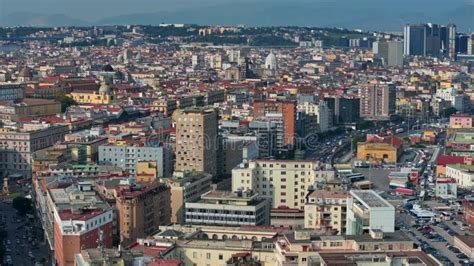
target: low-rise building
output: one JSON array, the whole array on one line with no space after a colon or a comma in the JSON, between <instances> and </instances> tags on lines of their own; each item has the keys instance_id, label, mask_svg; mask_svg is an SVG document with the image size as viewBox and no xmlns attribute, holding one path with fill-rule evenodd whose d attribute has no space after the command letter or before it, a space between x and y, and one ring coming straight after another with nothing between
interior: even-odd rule
<instances>
[{"instance_id":1,"label":"low-rise building","mask_svg":"<svg viewBox=\"0 0 474 266\"><path fill-rule=\"evenodd\" d=\"M463 188L470 189L474 187L474 166L473 164L469 164L465 163L467 164L451 164L446 166L446 177L454 179L459 187Z\"/></svg>"},{"instance_id":2,"label":"low-rise building","mask_svg":"<svg viewBox=\"0 0 474 266\"><path fill-rule=\"evenodd\" d=\"M473 116L468 114L455 114L451 116L450 115L449 126L451 128L471 128L474 126L473 121Z\"/></svg>"},{"instance_id":3,"label":"low-rise building","mask_svg":"<svg viewBox=\"0 0 474 266\"><path fill-rule=\"evenodd\" d=\"M351 190L350 193L351 197L347 198L347 207L346 230L346 235L359 235L371 232L369 231L379 230L385 233L392 233L395 229L395 208L373 190Z\"/></svg>"},{"instance_id":4,"label":"low-rise building","mask_svg":"<svg viewBox=\"0 0 474 266\"><path fill-rule=\"evenodd\" d=\"M25 92L26 86L25 84L17 83L0 83L0 100L3 101L12 101L24 98L25 96Z\"/></svg>"},{"instance_id":5,"label":"low-rise building","mask_svg":"<svg viewBox=\"0 0 474 266\"><path fill-rule=\"evenodd\" d=\"M67 126L50 125L40 124L24 124L16 128L8 128L6 127L0 128L0 172L3 176L7 174L19 174L26 178L31 178L32 171L32 158L35 151L46 148L54 144L63 140L65 135L68 131Z\"/></svg>"},{"instance_id":6,"label":"low-rise building","mask_svg":"<svg viewBox=\"0 0 474 266\"><path fill-rule=\"evenodd\" d=\"M403 142L399 137L393 136L385 137L381 137L377 135L367 135L367 142L357 143L357 159L365 161L374 162L396 163L401 151L402 146Z\"/></svg>"},{"instance_id":7,"label":"low-rise building","mask_svg":"<svg viewBox=\"0 0 474 266\"><path fill-rule=\"evenodd\" d=\"M169 185L171 189L171 223L184 223L185 213L185 203L195 201L199 199L201 195L211 190L212 179L212 175L202 172L175 172L171 178L164 178L163 182Z\"/></svg>"},{"instance_id":8,"label":"low-rise building","mask_svg":"<svg viewBox=\"0 0 474 266\"><path fill-rule=\"evenodd\" d=\"M294 229L300 229L304 227L304 222L305 212L300 209L284 207L280 207L278 208L272 208L270 211L270 223L272 226L279 227Z\"/></svg>"},{"instance_id":9,"label":"low-rise building","mask_svg":"<svg viewBox=\"0 0 474 266\"><path fill-rule=\"evenodd\" d=\"M261 198L258 194L251 191L237 191L233 192L227 191L219 191L213 190L201 195L199 200L185 203L185 222L188 224L196 224L219 225L231 226L254 225L269 225L270 221L269 212L270 207L267 199Z\"/></svg>"},{"instance_id":10,"label":"low-rise building","mask_svg":"<svg viewBox=\"0 0 474 266\"><path fill-rule=\"evenodd\" d=\"M436 180L435 193L436 197L439 198L445 199L450 198L457 198L457 185L455 180L451 178L437 178Z\"/></svg>"},{"instance_id":11,"label":"low-rise building","mask_svg":"<svg viewBox=\"0 0 474 266\"><path fill-rule=\"evenodd\" d=\"M305 217L304 227L312 229L322 230L336 234L345 234L346 230L347 201L350 196L348 192L342 191L337 191L315 190L308 196L308 200L304 207Z\"/></svg>"},{"instance_id":12,"label":"low-rise building","mask_svg":"<svg viewBox=\"0 0 474 266\"><path fill-rule=\"evenodd\" d=\"M4 120L19 121L22 119L31 118L36 118L48 116L54 116L61 113L61 103L55 100L48 99L30 98L25 98L18 102L6 102L0 103L0 119Z\"/></svg>"}]
</instances>

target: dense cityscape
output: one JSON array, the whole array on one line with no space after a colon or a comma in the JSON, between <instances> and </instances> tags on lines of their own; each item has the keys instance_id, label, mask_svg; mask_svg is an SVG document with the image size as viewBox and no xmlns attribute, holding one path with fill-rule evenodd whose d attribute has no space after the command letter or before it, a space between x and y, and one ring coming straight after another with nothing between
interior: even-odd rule
<instances>
[{"instance_id":1,"label":"dense cityscape","mask_svg":"<svg viewBox=\"0 0 474 266\"><path fill-rule=\"evenodd\" d=\"M0 27L0 169L2 189L0 196L0 265L51 265L66 266L121 265L212 266L371 265L474 265L474 122L474 33L463 32L452 23L400 24L399 32L378 32L355 29L314 27L285 27L213 26L179 24L73 27Z\"/></svg>"}]
</instances>

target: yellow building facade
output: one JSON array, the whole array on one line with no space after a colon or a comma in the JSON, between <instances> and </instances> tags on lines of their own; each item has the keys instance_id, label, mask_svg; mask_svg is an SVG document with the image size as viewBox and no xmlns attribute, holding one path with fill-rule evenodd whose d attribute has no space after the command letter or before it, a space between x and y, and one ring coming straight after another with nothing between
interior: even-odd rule
<instances>
[{"instance_id":1,"label":"yellow building facade","mask_svg":"<svg viewBox=\"0 0 474 266\"><path fill-rule=\"evenodd\" d=\"M155 161L142 161L137 163L136 181L142 183L149 183L153 182L157 180L157 162Z\"/></svg>"},{"instance_id":2,"label":"yellow building facade","mask_svg":"<svg viewBox=\"0 0 474 266\"><path fill-rule=\"evenodd\" d=\"M358 143L357 150L357 159L365 161L383 161L387 163L397 163L397 149L394 147L386 143Z\"/></svg>"}]
</instances>

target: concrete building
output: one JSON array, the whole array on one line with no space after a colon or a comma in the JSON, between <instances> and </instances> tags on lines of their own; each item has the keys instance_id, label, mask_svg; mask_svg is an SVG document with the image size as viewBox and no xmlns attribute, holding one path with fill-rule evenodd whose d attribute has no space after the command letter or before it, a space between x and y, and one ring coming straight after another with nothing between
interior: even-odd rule
<instances>
[{"instance_id":1,"label":"concrete building","mask_svg":"<svg viewBox=\"0 0 474 266\"><path fill-rule=\"evenodd\" d=\"M342 125L353 125L360 120L360 98L351 98L336 96L334 97L328 97L324 98L325 103L326 102L330 116L329 126Z\"/></svg>"},{"instance_id":2,"label":"concrete building","mask_svg":"<svg viewBox=\"0 0 474 266\"><path fill-rule=\"evenodd\" d=\"M469 164L465 163L467 164L452 164L446 165L446 177L454 179L459 187L467 189L472 189L474 186L474 166L473 164Z\"/></svg>"},{"instance_id":3,"label":"concrete building","mask_svg":"<svg viewBox=\"0 0 474 266\"><path fill-rule=\"evenodd\" d=\"M308 200L304 207L305 219L304 226L305 228L314 229L325 231L335 234L344 235L346 231L347 200L350 196L348 192L342 191L336 191L316 190L308 195Z\"/></svg>"},{"instance_id":4,"label":"concrete building","mask_svg":"<svg viewBox=\"0 0 474 266\"><path fill-rule=\"evenodd\" d=\"M14 101L19 99L23 99L25 96L25 91L26 87L25 84L17 83L0 83L0 100L3 101Z\"/></svg>"},{"instance_id":5,"label":"concrete building","mask_svg":"<svg viewBox=\"0 0 474 266\"><path fill-rule=\"evenodd\" d=\"M267 160L253 160L246 163L244 163L233 169L232 174L232 190L251 190L256 192L263 197L270 199L273 208L277 208L281 206L303 209L305 203L309 188L312 188L316 181L326 181L334 179L334 171L323 171L319 170L319 166L316 162L310 161Z\"/></svg>"},{"instance_id":6,"label":"concrete building","mask_svg":"<svg viewBox=\"0 0 474 266\"><path fill-rule=\"evenodd\" d=\"M374 232L370 235L346 236L330 236L322 235L318 232L313 230L298 230L291 232L284 233L275 240L275 255L276 261L273 265L281 266L292 265L308 266L313 265L393 265L401 265L414 264L435 266L440 264L437 260L419 250L418 245L403 232L389 233Z\"/></svg>"},{"instance_id":7,"label":"concrete building","mask_svg":"<svg viewBox=\"0 0 474 266\"><path fill-rule=\"evenodd\" d=\"M357 235L366 234L372 231L381 231L385 233L393 233L395 229L395 208L373 190L351 190L350 193L351 197L347 201L346 235Z\"/></svg>"},{"instance_id":8,"label":"concrete building","mask_svg":"<svg viewBox=\"0 0 474 266\"><path fill-rule=\"evenodd\" d=\"M360 116L366 119L377 120L388 119L390 115L395 114L396 108L396 88L394 84L388 83L388 84L375 81L364 85L359 88L360 106Z\"/></svg>"},{"instance_id":9,"label":"concrete building","mask_svg":"<svg viewBox=\"0 0 474 266\"><path fill-rule=\"evenodd\" d=\"M220 225L229 226L237 226L250 225L254 226L261 225L269 225L270 221L269 212L270 206L268 200L251 191L237 191L233 192L212 190L202 195L199 200L185 203L185 223L190 224Z\"/></svg>"},{"instance_id":10,"label":"concrete building","mask_svg":"<svg viewBox=\"0 0 474 266\"><path fill-rule=\"evenodd\" d=\"M145 186L138 184L133 184L127 187L120 187L117 193L116 204L118 215L118 220L119 228L122 238L125 243L132 243L139 238L147 237L152 233L158 230L160 225L168 225L171 221L170 188L164 184L152 183Z\"/></svg>"},{"instance_id":11,"label":"concrete building","mask_svg":"<svg viewBox=\"0 0 474 266\"><path fill-rule=\"evenodd\" d=\"M175 171L200 171L215 175L217 174L217 164L218 138L218 117L216 111L212 109L202 109L195 108L184 110L180 112L176 125L176 160Z\"/></svg>"},{"instance_id":12,"label":"concrete building","mask_svg":"<svg viewBox=\"0 0 474 266\"><path fill-rule=\"evenodd\" d=\"M4 120L19 121L26 118L33 117L37 118L41 117L50 116L54 116L61 113L61 103L57 101L48 99L24 98L19 102L7 102L0 104L0 119Z\"/></svg>"},{"instance_id":13,"label":"concrete building","mask_svg":"<svg viewBox=\"0 0 474 266\"><path fill-rule=\"evenodd\" d=\"M436 178L435 192L435 196L442 199L457 198L457 185L455 180L450 178L438 178L440 177Z\"/></svg>"},{"instance_id":14,"label":"concrete building","mask_svg":"<svg viewBox=\"0 0 474 266\"><path fill-rule=\"evenodd\" d=\"M283 129L284 135L283 144L291 146L294 145L295 137L294 139L295 131L296 107L296 103L292 101L283 101L267 100L265 101L254 101L253 106L254 118L263 117L267 116L269 114L281 114L283 121Z\"/></svg>"},{"instance_id":15,"label":"concrete building","mask_svg":"<svg viewBox=\"0 0 474 266\"><path fill-rule=\"evenodd\" d=\"M180 224L184 223L184 215L185 203L195 201L199 199L201 195L211 190L212 179L212 175L206 173L200 172L175 172L171 178L164 178L163 182L167 184L171 187L171 222Z\"/></svg>"},{"instance_id":16,"label":"concrete building","mask_svg":"<svg viewBox=\"0 0 474 266\"><path fill-rule=\"evenodd\" d=\"M48 220L44 221L52 228L53 239L50 242L54 250L55 263L58 265L74 265L74 256L82 249L95 248L101 245L104 247L111 247L113 234L113 210L108 204L96 196L95 192L85 187L78 187L73 185L65 189L61 188L49 189L48 192L49 205L52 216L48 215L42 218ZM47 217L51 218L50 221Z\"/></svg>"},{"instance_id":17,"label":"concrete building","mask_svg":"<svg viewBox=\"0 0 474 266\"><path fill-rule=\"evenodd\" d=\"M304 221L305 213L303 210L299 209L284 207L277 208L272 208L270 211L270 222L271 226L287 228L294 229L302 229L304 226Z\"/></svg>"},{"instance_id":18,"label":"concrete building","mask_svg":"<svg viewBox=\"0 0 474 266\"><path fill-rule=\"evenodd\" d=\"M32 162L32 156L34 152L43 149L63 140L65 135L69 131L67 126L39 124L24 124L24 125L15 129L6 127L0 128L0 172L3 177L6 174L19 174L26 178L31 178Z\"/></svg>"},{"instance_id":19,"label":"concrete building","mask_svg":"<svg viewBox=\"0 0 474 266\"><path fill-rule=\"evenodd\" d=\"M172 170L172 151L167 145L155 146L145 146L145 143L114 144L103 145L99 147L99 164L106 164L120 167L124 170L129 172L129 174L134 176L137 172L137 164L141 161L155 161L157 166L157 171L158 177L164 177L171 176Z\"/></svg>"},{"instance_id":20,"label":"concrete building","mask_svg":"<svg viewBox=\"0 0 474 266\"><path fill-rule=\"evenodd\" d=\"M69 95L78 103L94 104L103 104L105 105L112 104L116 99L115 93L111 89L108 81L102 81L98 91L92 90L94 91L88 90L76 90L72 91Z\"/></svg>"},{"instance_id":21,"label":"concrete building","mask_svg":"<svg viewBox=\"0 0 474 266\"><path fill-rule=\"evenodd\" d=\"M359 142L357 145L357 159L371 163L378 163L382 162L387 163L396 163L398 158L401 153L403 145L403 140L396 136L381 137L377 135L369 134L368 133L366 142Z\"/></svg>"},{"instance_id":22,"label":"concrete building","mask_svg":"<svg viewBox=\"0 0 474 266\"><path fill-rule=\"evenodd\" d=\"M141 161L137 163L136 182L141 183L151 183L159 181L157 169L157 165L156 161Z\"/></svg>"},{"instance_id":23,"label":"concrete building","mask_svg":"<svg viewBox=\"0 0 474 266\"><path fill-rule=\"evenodd\" d=\"M320 103L316 104L309 102L303 102L302 104L298 104L297 109L301 111L302 111L308 115L312 115L316 116L316 120L320 131L323 132L327 131L329 128L329 111L325 101L320 101L318 102Z\"/></svg>"},{"instance_id":24,"label":"concrete building","mask_svg":"<svg viewBox=\"0 0 474 266\"><path fill-rule=\"evenodd\" d=\"M376 59L381 59L384 65L391 66L403 66L403 42L399 41L378 41L373 43L373 52Z\"/></svg>"},{"instance_id":25,"label":"concrete building","mask_svg":"<svg viewBox=\"0 0 474 266\"><path fill-rule=\"evenodd\" d=\"M436 92L435 96L446 101L450 103L452 107L457 108L455 109L463 113L465 106L465 96L457 90L454 88L441 88L436 90Z\"/></svg>"},{"instance_id":26,"label":"concrete building","mask_svg":"<svg viewBox=\"0 0 474 266\"><path fill-rule=\"evenodd\" d=\"M468 114L455 114L451 116L450 115L449 126L451 128L473 128L474 126L473 120L473 116Z\"/></svg>"},{"instance_id":27,"label":"concrete building","mask_svg":"<svg viewBox=\"0 0 474 266\"><path fill-rule=\"evenodd\" d=\"M411 25L409 24L404 26L404 55L415 56L426 56L426 25Z\"/></svg>"}]
</instances>

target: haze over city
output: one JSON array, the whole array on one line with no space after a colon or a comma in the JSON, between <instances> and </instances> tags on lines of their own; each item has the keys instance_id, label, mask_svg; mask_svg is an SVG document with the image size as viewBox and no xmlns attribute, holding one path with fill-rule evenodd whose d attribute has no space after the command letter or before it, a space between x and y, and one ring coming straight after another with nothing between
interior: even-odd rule
<instances>
[{"instance_id":1,"label":"haze over city","mask_svg":"<svg viewBox=\"0 0 474 266\"><path fill-rule=\"evenodd\" d=\"M438 23L449 21L457 24L459 28L467 30L474 28L474 4L472 0L337 0L225 0L221 1L213 0L196 1L192 0L160 0L156 1L148 0L103 0L99 1L47 0L40 1L24 0L1 0L0 5L0 25L9 26L19 25L50 26L122 24L150 24L155 25L162 22L169 23L193 23L207 25L237 25L241 24L249 26L308 26L360 28L370 30L398 31L403 24L427 21Z\"/></svg>"},{"instance_id":2,"label":"haze over city","mask_svg":"<svg viewBox=\"0 0 474 266\"><path fill-rule=\"evenodd\" d=\"M408 266L474 266L474 0L66 0L0 0L0 266L103 266L126 265L157 266Z\"/></svg>"}]
</instances>

